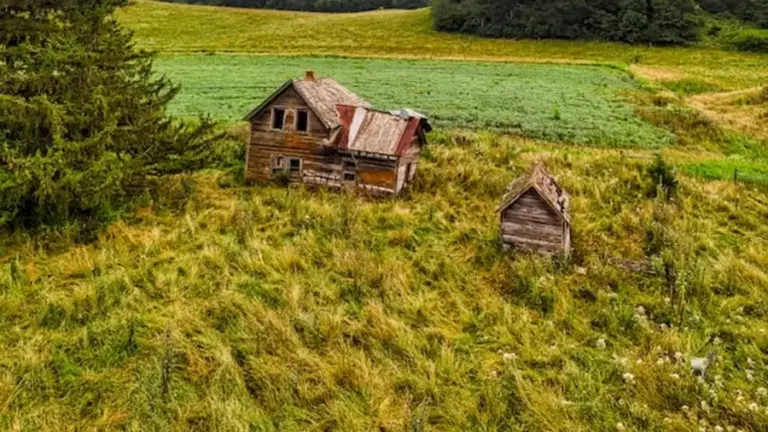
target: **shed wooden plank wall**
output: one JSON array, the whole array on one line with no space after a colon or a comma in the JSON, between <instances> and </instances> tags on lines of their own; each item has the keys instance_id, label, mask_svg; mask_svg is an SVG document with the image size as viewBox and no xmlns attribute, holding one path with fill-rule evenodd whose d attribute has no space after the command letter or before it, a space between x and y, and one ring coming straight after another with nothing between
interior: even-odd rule
<instances>
[{"instance_id":1,"label":"shed wooden plank wall","mask_svg":"<svg viewBox=\"0 0 768 432\"><path fill-rule=\"evenodd\" d=\"M503 242L508 245L536 250L548 253L556 253L565 251L566 238L568 235L565 223L549 205L533 190L529 190L501 214L501 229Z\"/></svg>"}]
</instances>

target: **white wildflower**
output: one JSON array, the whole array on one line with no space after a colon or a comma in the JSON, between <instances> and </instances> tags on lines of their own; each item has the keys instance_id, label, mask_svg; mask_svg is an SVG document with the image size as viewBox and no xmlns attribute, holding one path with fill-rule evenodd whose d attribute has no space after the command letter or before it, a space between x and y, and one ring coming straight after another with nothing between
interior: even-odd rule
<instances>
[{"instance_id":1,"label":"white wildflower","mask_svg":"<svg viewBox=\"0 0 768 432\"><path fill-rule=\"evenodd\" d=\"M724 428L718 425L717 426L716 425L714 429L715 431L716 432L723 432L724 430Z\"/></svg>"},{"instance_id":2,"label":"white wildflower","mask_svg":"<svg viewBox=\"0 0 768 432\"><path fill-rule=\"evenodd\" d=\"M640 315L646 315L646 312L644 307L642 306L638 306L636 309L636 313Z\"/></svg>"},{"instance_id":3,"label":"white wildflower","mask_svg":"<svg viewBox=\"0 0 768 432\"><path fill-rule=\"evenodd\" d=\"M513 361L517 358L517 355L514 353L504 353L502 356L502 358L505 363Z\"/></svg>"},{"instance_id":4,"label":"white wildflower","mask_svg":"<svg viewBox=\"0 0 768 432\"><path fill-rule=\"evenodd\" d=\"M746 377L748 381L753 382L754 380L754 371L750 369L749 369L745 371L746 373Z\"/></svg>"},{"instance_id":5,"label":"white wildflower","mask_svg":"<svg viewBox=\"0 0 768 432\"><path fill-rule=\"evenodd\" d=\"M623 423L617 423L616 426L616 430L619 432L625 431L626 429Z\"/></svg>"},{"instance_id":6,"label":"white wildflower","mask_svg":"<svg viewBox=\"0 0 768 432\"><path fill-rule=\"evenodd\" d=\"M680 408L684 411L688 411L689 409L690 408L686 405L684 405Z\"/></svg>"},{"instance_id":7,"label":"white wildflower","mask_svg":"<svg viewBox=\"0 0 768 432\"><path fill-rule=\"evenodd\" d=\"M706 412L709 412L710 409L709 405L706 401L702 400L700 403L701 409Z\"/></svg>"},{"instance_id":8,"label":"white wildflower","mask_svg":"<svg viewBox=\"0 0 768 432\"><path fill-rule=\"evenodd\" d=\"M684 358L682 353L678 351L679 352L675 352L674 357L677 362L679 362L683 361Z\"/></svg>"},{"instance_id":9,"label":"white wildflower","mask_svg":"<svg viewBox=\"0 0 768 432\"><path fill-rule=\"evenodd\" d=\"M673 373L669 375L672 379L678 380L680 379L680 375L676 373Z\"/></svg>"},{"instance_id":10,"label":"white wildflower","mask_svg":"<svg viewBox=\"0 0 768 432\"><path fill-rule=\"evenodd\" d=\"M768 396L768 390L764 387L759 387L756 392L757 396L760 397L764 397Z\"/></svg>"},{"instance_id":11,"label":"white wildflower","mask_svg":"<svg viewBox=\"0 0 768 432\"><path fill-rule=\"evenodd\" d=\"M601 338L596 341L596 347L600 349L605 349L606 347L606 342L604 338Z\"/></svg>"},{"instance_id":12,"label":"white wildflower","mask_svg":"<svg viewBox=\"0 0 768 432\"><path fill-rule=\"evenodd\" d=\"M635 377L632 373L626 372L622 375L622 377L626 383L630 384L634 384L635 382Z\"/></svg>"},{"instance_id":13,"label":"white wildflower","mask_svg":"<svg viewBox=\"0 0 768 432\"><path fill-rule=\"evenodd\" d=\"M757 403L753 402L751 403L750 403L748 407L750 411L756 412L757 411L759 407Z\"/></svg>"},{"instance_id":14,"label":"white wildflower","mask_svg":"<svg viewBox=\"0 0 768 432\"><path fill-rule=\"evenodd\" d=\"M753 368L755 367L755 363L753 359L752 358L748 358L747 360L747 364L751 367L749 368Z\"/></svg>"}]
</instances>

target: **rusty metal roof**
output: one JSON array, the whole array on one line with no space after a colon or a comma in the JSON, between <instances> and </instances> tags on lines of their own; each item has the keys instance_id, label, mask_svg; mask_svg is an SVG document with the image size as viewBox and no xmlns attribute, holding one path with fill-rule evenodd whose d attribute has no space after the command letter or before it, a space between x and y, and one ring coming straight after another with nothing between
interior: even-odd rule
<instances>
[{"instance_id":1,"label":"rusty metal roof","mask_svg":"<svg viewBox=\"0 0 768 432\"><path fill-rule=\"evenodd\" d=\"M537 162L527 173L517 178L507 186L505 194L497 211L502 212L508 208L530 189L534 189L542 199L550 205L554 211L570 223L570 195L561 188L557 182L557 180L544 166L541 162Z\"/></svg>"},{"instance_id":2,"label":"rusty metal roof","mask_svg":"<svg viewBox=\"0 0 768 432\"><path fill-rule=\"evenodd\" d=\"M256 108L249 113L244 119L248 121L259 115L279 96L289 88L293 87L296 92L300 95L325 126L329 128L339 127L339 122L336 110L338 104L353 106L372 107L369 103L343 86L333 79L329 78L316 78L309 75L303 79L296 79L288 81Z\"/></svg>"},{"instance_id":3,"label":"rusty metal roof","mask_svg":"<svg viewBox=\"0 0 768 432\"><path fill-rule=\"evenodd\" d=\"M337 145L340 149L394 156L403 154L409 149L413 138L418 132L420 125L427 130L428 124L426 118L419 116L407 116L400 113L396 115L391 113L373 110L369 108L344 105L338 105L337 109L342 131L338 140Z\"/></svg>"}]
</instances>

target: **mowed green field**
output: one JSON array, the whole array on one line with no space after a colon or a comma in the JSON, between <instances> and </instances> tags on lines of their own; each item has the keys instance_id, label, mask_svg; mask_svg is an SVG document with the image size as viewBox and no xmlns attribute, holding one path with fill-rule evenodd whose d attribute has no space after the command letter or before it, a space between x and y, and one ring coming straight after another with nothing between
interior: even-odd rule
<instances>
[{"instance_id":1,"label":"mowed green field","mask_svg":"<svg viewBox=\"0 0 768 432\"><path fill-rule=\"evenodd\" d=\"M303 76L305 70L314 70L320 75L334 78L381 109L413 108L430 116L437 127L450 128L496 129L542 139L605 146L659 147L671 142L671 135L637 118L630 104L624 100L627 93L638 89L638 85L626 72L606 67L530 64L510 64L448 61L324 58L309 57L197 56L163 57L156 62L156 69L182 86L182 92L172 105L173 114L184 117L206 114L226 122L236 122L289 79Z\"/></svg>"}]
</instances>

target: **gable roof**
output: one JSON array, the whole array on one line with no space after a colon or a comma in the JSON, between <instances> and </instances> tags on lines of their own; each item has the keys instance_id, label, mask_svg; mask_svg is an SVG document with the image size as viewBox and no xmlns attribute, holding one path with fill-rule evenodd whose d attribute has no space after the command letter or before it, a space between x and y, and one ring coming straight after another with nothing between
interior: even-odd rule
<instances>
[{"instance_id":1,"label":"gable roof","mask_svg":"<svg viewBox=\"0 0 768 432\"><path fill-rule=\"evenodd\" d=\"M321 121L325 127L330 128L338 127L339 123L336 111L336 105L342 104L346 105L370 107L369 103L344 87L336 81L330 78L305 78L288 81L245 117L245 121L250 121L264 111L274 100L291 87L297 92Z\"/></svg>"},{"instance_id":2,"label":"gable roof","mask_svg":"<svg viewBox=\"0 0 768 432\"><path fill-rule=\"evenodd\" d=\"M336 139L336 147L345 150L373 153L394 156L402 155L409 150L413 139L421 126L427 131L431 130L427 118L413 111L407 110L401 110L393 113L378 111L365 107L343 105L339 104L336 108L341 129Z\"/></svg>"},{"instance_id":3,"label":"gable roof","mask_svg":"<svg viewBox=\"0 0 768 432\"><path fill-rule=\"evenodd\" d=\"M571 222L570 215L570 195L559 186L555 177L546 169L542 163L538 162L525 174L517 178L507 186L505 194L499 207L498 212L504 211L515 202L524 194L531 189L535 190L542 199L550 205L555 212L569 223Z\"/></svg>"}]
</instances>

